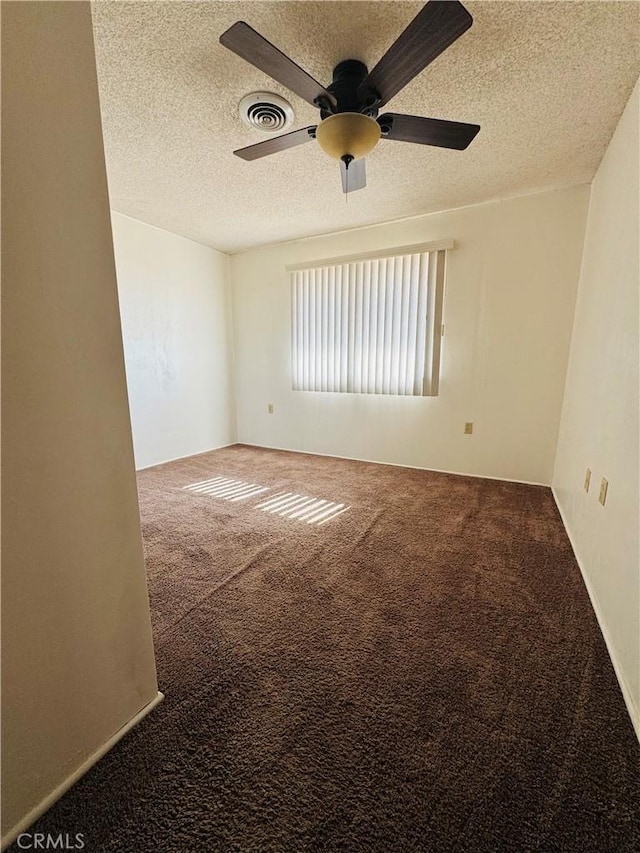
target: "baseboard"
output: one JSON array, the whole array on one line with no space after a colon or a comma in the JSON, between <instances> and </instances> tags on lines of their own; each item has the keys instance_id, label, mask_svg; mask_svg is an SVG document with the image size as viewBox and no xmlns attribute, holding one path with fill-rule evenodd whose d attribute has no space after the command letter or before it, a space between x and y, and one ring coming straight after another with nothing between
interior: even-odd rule
<instances>
[{"instance_id":1,"label":"baseboard","mask_svg":"<svg viewBox=\"0 0 640 853\"><path fill-rule=\"evenodd\" d=\"M103 744L68 777L60 784L3 837L0 846L0 850L4 850L11 844L54 804L61 797L120 740L142 720L151 711L164 699L164 694L159 693L119 730Z\"/></svg>"},{"instance_id":2,"label":"baseboard","mask_svg":"<svg viewBox=\"0 0 640 853\"><path fill-rule=\"evenodd\" d=\"M640 710L636 706L634 700L616 656L615 650L600 609L599 604L580 557L569 526L557 495L556 490L552 486L551 490L570 543L599 626L621 690L623 698L637 737L640 742Z\"/></svg>"},{"instance_id":3,"label":"baseboard","mask_svg":"<svg viewBox=\"0 0 640 853\"><path fill-rule=\"evenodd\" d=\"M136 472L138 472L165 465L171 463L207 454L213 451L230 447L238 443L236 440L227 444L222 445L210 448L207 450L196 453L192 453L179 457L175 457L137 468L136 467Z\"/></svg>"},{"instance_id":4,"label":"baseboard","mask_svg":"<svg viewBox=\"0 0 640 853\"><path fill-rule=\"evenodd\" d=\"M271 449L286 452L340 459L363 462L373 464L439 473L482 479L487 479L502 482L506 482L550 488L550 484L510 478L441 469L429 468L421 466L399 463L387 462L359 457L352 457L329 453L324 453L258 444L239 440L230 445L237 444L264 449Z\"/></svg>"}]
</instances>

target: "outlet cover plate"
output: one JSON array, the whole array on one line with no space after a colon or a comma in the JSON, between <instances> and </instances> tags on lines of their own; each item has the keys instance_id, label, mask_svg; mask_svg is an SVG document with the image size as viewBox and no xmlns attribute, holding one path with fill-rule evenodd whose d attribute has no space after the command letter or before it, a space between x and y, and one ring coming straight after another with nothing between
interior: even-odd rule
<instances>
[{"instance_id":1,"label":"outlet cover plate","mask_svg":"<svg viewBox=\"0 0 640 853\"><path fill-rule=\"evenodd\" d=\"M608 481L604 478L602 478L601 482L599 495L598 499L600 503L604 506L606 502L608 487Z\"/></svg>"}]
</instances>

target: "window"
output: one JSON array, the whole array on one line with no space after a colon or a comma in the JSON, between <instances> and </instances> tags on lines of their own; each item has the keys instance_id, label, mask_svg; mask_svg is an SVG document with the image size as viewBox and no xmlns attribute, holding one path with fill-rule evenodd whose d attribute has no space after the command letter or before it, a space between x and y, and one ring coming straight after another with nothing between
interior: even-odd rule
<instances>
[{"instance_id":1,"label":"window","mask_svg":"<svg viewBox=\"0 0 640 853\"><path fill-rule=\"evenodd\" d=\"M445 249L454 245L450 242L436 247L410 247L379 257L346 258L328 261L318 265L291 269L292 323L292 386L294 390L423 396L436 396L438 391L445 257Z\"/></svg>"}]
</instances>

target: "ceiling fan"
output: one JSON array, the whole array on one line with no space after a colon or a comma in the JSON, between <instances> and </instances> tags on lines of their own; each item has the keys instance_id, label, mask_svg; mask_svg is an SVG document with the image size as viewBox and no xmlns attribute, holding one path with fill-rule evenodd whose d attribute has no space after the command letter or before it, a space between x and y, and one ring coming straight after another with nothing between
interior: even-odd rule
<instances>
[{"instance_id":1,"label":"ceiling fan","mask_svg":"<svg viewBox=\"0 0 640 853\"><path fill-rule=\"evenodd\" d=\"M366 186L365 157L375 146L380 138L462 150L468 146L480 129L479 125L387 112L379 116L379 110L419 73L445 50L471 26L473 18L458 0L429 0L370 72L364 63L354 59L343 60L334 69L332 83L325 88L292 60L243 21L236 22L220 36L220 43L319 109L320 123L236 150L234 154L245 160L254 160L301 144L315 138L326 153L340 161L343 191L348 193Z\"/></svg>"}]
</instances>

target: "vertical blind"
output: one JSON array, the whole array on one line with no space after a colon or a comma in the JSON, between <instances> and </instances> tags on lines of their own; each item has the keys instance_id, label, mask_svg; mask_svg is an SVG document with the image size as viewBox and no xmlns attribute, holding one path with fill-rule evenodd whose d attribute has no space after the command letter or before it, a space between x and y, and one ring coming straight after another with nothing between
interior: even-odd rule
<instances>
[{"instance_id":1,"label":"vertical blind","mask_svg":"<svg viewBox=\"0 0 640 853\"><path fill-rule=\"evenodd\" d=\"M437 307L438 265L445 259L443 250L339 263L291 271L292 319L292 369L294 390L406 395L420 395L433 393L430 371L433 363L433 324Z\"/></svg>"}]
</instances>

